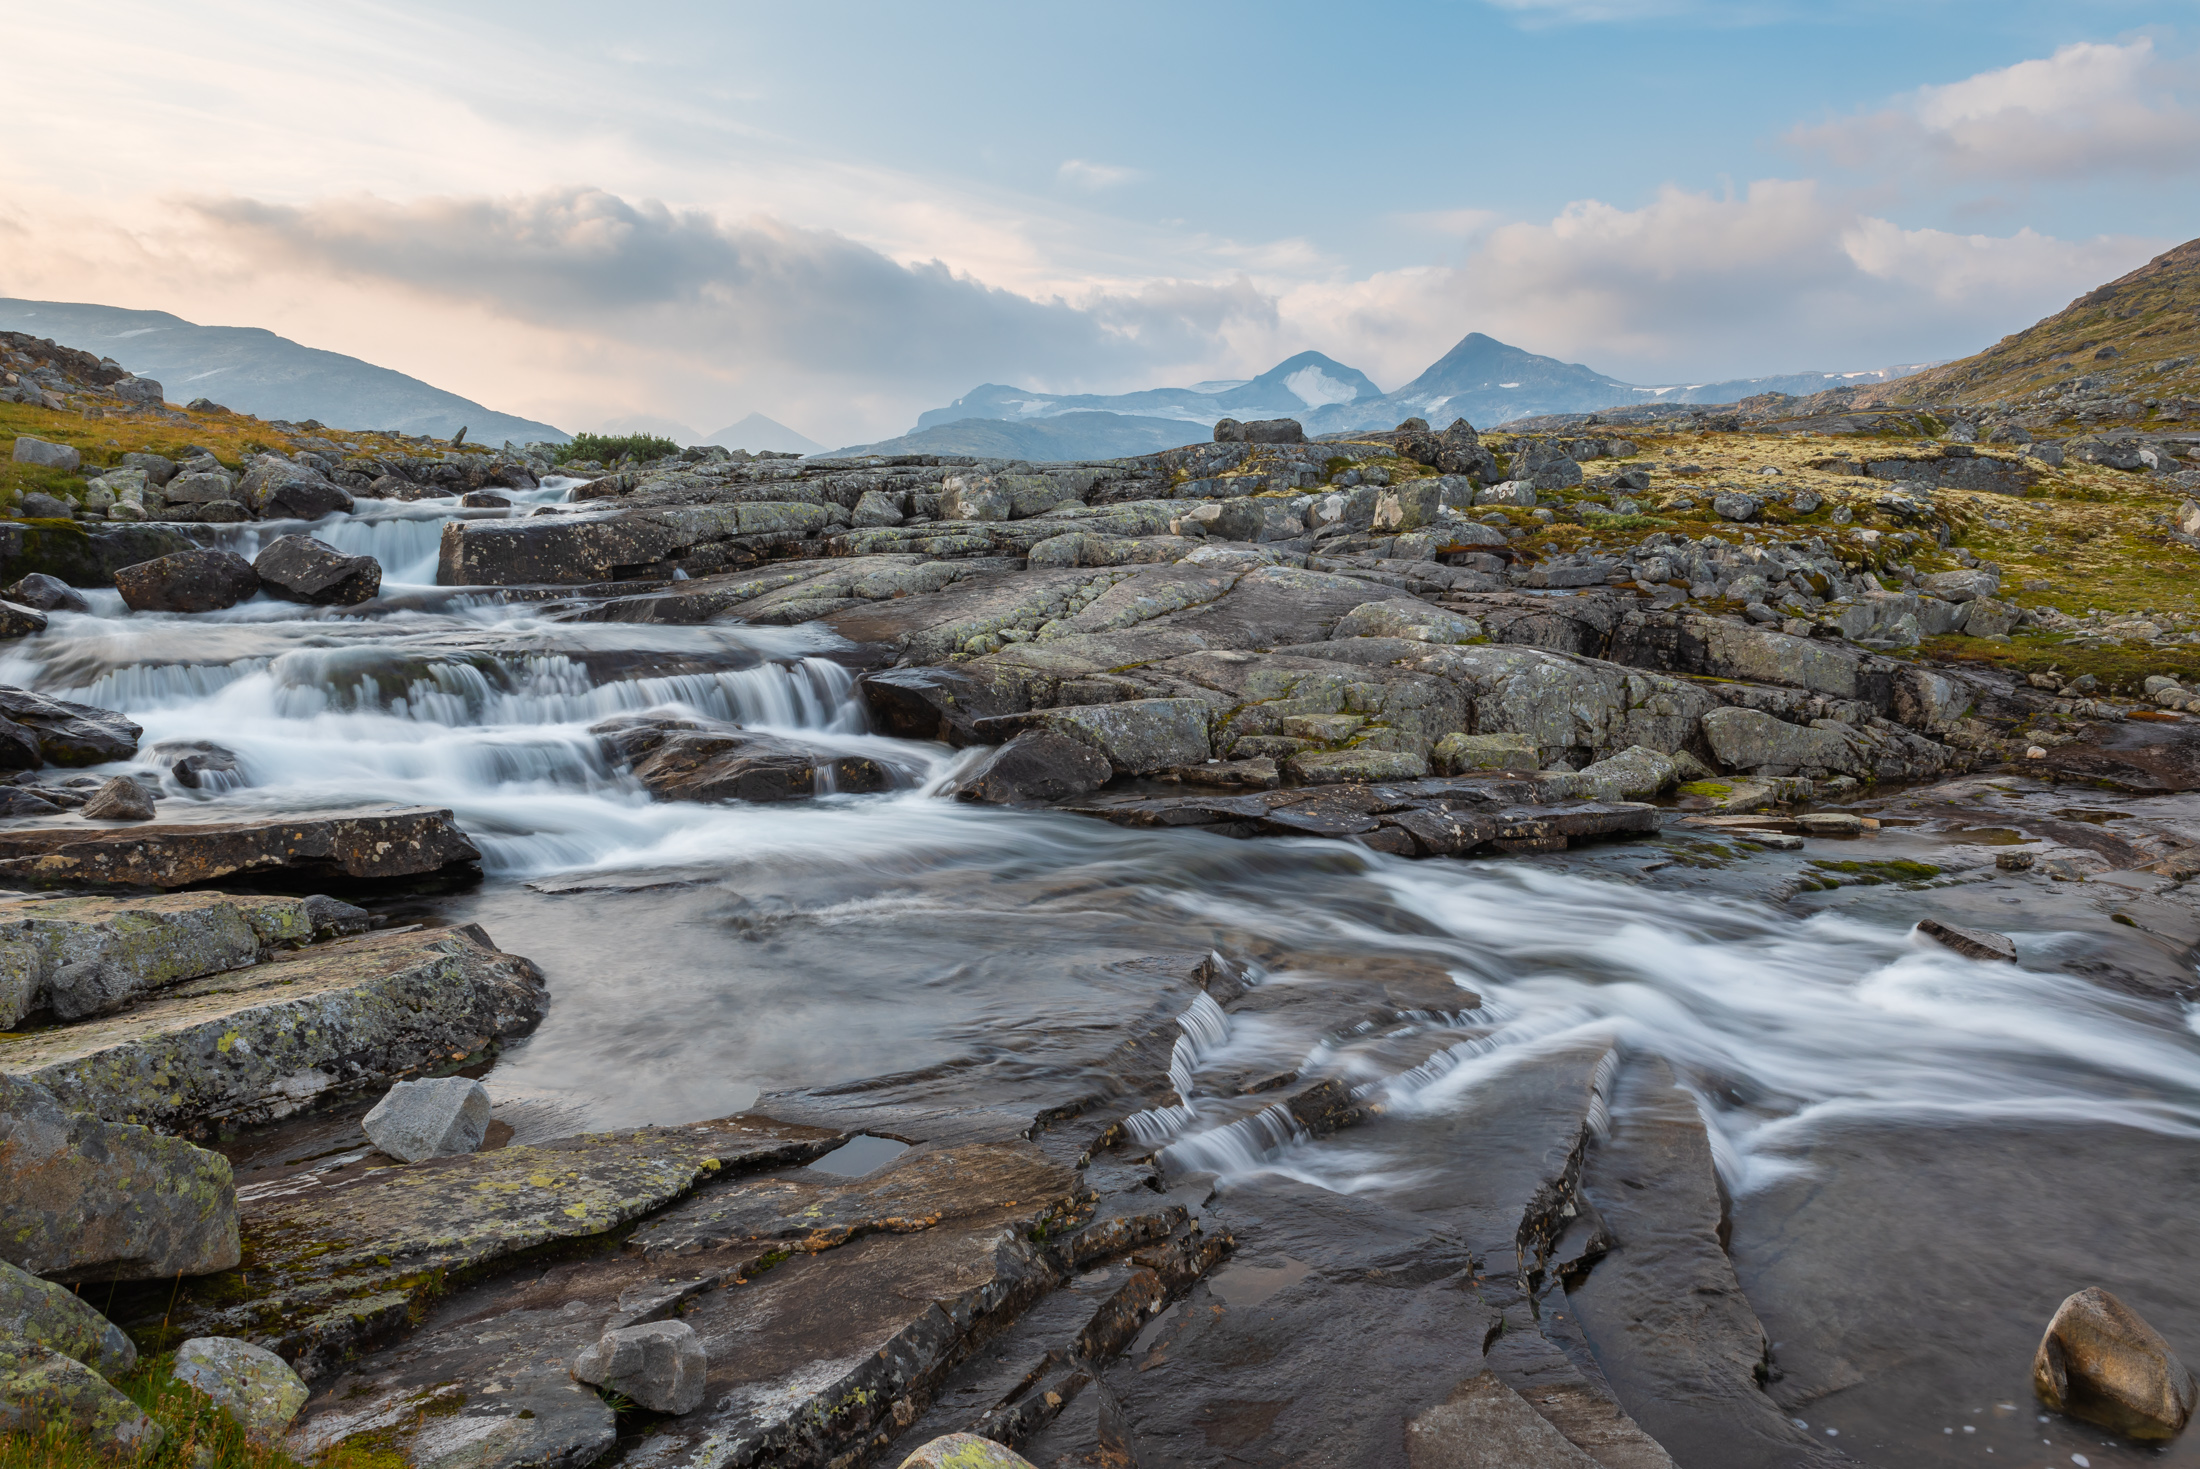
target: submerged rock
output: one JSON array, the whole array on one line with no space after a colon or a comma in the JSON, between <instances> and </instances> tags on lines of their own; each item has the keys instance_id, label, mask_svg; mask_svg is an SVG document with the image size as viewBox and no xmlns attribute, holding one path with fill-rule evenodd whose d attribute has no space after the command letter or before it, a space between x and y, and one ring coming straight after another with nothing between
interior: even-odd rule
<instances>
[{"instance_id":1,"label":"submerged rock","mask_svg":"<svg viewBox=\"0 0 2200 1469\"><path fill-rule=\"evenodd\" d=\"M362 1120L361 1129L382 1152L408 1163L477 1151L486 1135L491 1107L486 1089L477 1081L462 1077L397 1082Z\"/></svg>"},{"instance_id":2,"label":"submerged rock","mask_svg":"<svg viewBox=\"0 0 2200 1469\"><path fill-rule=\"evenodd\" d=\"M662 1413L685 1414L702 1405L709 1357L694 1329L681 1321L660 1321L607 1330L600 1339L581 1352L571 1368L576 1379L620 1394L643 1408Z\"/></svg>"},{"instance_id":3,"label":"submerged rock","mask_svg":"<svg viewBox=\"0 0 2200 1469\"><path fill-rule=\"evenodd\" d=\"M129 1280L201 1274L234 1266L240 1258L239 1225L231 1166L223 1156L147 1128L66 1110L46 1088L0 1072L0 1222L0 1258L25 1271L66 1281Z\"/></svg>"},{"instance_id":4,"label":"submerged rock","mask_svg":"<svg viewBox=\"0 0 2200 1469\"><path fill-rule=\"evenodd\" d=\"M2140 1439L2163 1440L2179 1435L2190 1421L2200 1394L2193 1375L2154 1329L2115 1295L2092 1286L2066 1298L2052 1318L2035 1357L2032 1374L2035 1392L2047 1407Z\"/></svg>"},{"instance_id":5,"label":"submerged rock","mask_svg":"<svg viewBox=\"0 0 2200 1469\"><path fill-rule=\"evenodd\" d=\"M308 1387L280 1357L265 1349L234 1338L203 1337L186 1340L176 1351L173 1376L206 1394L250 1434L268 1435L287 1427L310 1396Z\"/></svg>"},{"instance_id":6,"label":"submerged rock","mask_svg":"<svg viewBox=\"0 0 2200 1469\"><path fill-rule=\"evenodd\" d=\"M116 569L115 582L132 611L196 613L228 608L253 595L260 585L251 563L226 550L195 549Z\"/></svg>"}]
</instances>

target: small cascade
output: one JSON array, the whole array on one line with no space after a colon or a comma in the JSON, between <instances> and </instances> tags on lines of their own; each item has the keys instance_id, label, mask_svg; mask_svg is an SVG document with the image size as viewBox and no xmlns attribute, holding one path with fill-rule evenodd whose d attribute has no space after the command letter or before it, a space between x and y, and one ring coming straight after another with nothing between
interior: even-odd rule
<instances>
[{"instance_id":1,"label":"small cascade","mask_svg":"<svg viewBox=\"0 0 2200 1469\"><path fill-rule=\"evenodd\" d=\"M1189 1008L1178 1017L1179 1035L1172 1047L1169 1072L1179 1103L1134 1113L1124 1118L1124 1125L1136 1141L1150 1145L1163 1142L1196 1120L1195 1075L1200 1061L1228 1042L1230 1029L1228 1016L1209 994L1197 994Z\"/></svg>"}]
</instances>

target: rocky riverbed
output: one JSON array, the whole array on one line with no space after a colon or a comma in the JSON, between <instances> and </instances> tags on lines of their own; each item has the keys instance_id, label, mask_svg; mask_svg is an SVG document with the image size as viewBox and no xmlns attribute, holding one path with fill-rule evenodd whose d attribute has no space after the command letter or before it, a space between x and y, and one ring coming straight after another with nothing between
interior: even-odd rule
<instances>
[{"instance_id":1,"label":"rocky riverbed","mask_svg":"<svg viewBox=\"0 0 2200 1469\"><path fill-rule=\"evenodd\" d=\"M471 507L437 482L297 518L173 523L185 547L254 561L287 535L378 566L372 596L317 605L263 590L207 612L136 610L95 571L0 653L24 805L0 830L0 1000L13 1006L0 1071L112 1148L201 1145L190 1180L230 1172L235 1229L85 1235L49 1207L35 1264L158 1350L190 1336L272 1348L312 1391L286 1432L300 1455L344 1441L418 1465L891 1464L940 1435L970 1430L1050 1465L2200 1463L2041 1407L2029 1378L2042 1329L2066 1295L2105 1286L2187 1353L2200 1352L2200 1300L2185 1271L2200 1102L2192 949L2200 934L2200 739L2191 684L2012 668L2011 633L2041 622L1971 531L2030 509L2039 461L1962 444L1778 440L1721 432L1488 436L1412 425L1311 445L1281 426L1129 462L1053 465L689 457L515 487ZM492 1105L481 1149L410 1164L376 1151L360 1121L394 1079L479 1077ZM144 797L132 820L92 812L119 776ZM1724 456L1780 470L1720 486ZM40 1172L48 1204L86 1184Z\"/></svg>"}]
</instances>

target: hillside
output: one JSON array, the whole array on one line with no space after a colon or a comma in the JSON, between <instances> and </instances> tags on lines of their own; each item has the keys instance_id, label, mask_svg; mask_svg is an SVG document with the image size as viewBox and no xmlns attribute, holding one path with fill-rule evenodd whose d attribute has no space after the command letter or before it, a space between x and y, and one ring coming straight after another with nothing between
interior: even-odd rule
<instances>
[{"instance_id":1,"label":"hillside","mask_svg":"<svg viewBox=\"0 0 2200 1469\"><path fill-rule=\"evenodd\" d=\"M836 455L871 454L942 454L1041 461L1107 459L1154 452L1208 439L1212 427L1173 418L1145 417L1103 412L1076 412L1058 416L1018 421L973 417L927 427L893 439L835 450Z\"/></svg>"},{"instance_id":2,"label":"hillside","mask_svg":"<svg viewBox=\"0 0 2200 1469\"><path fill-rule=\"evenodd\" d=\"M179 403L205 398L265 420L314 421L346 431L385 430L447 439L463 426L473 442L565 442L570 435L548 424L502 413L399 372L338 353L311 348L263 329L198 325L163 311L133 310L100 305L0 298L0 330L20 331L116 359L141 376L161 381L169 400Z\"/></svg>"},{"instance_id":3,"label":"hillside","mask_svg":"<svg viewBox=\"0 0 2200 1469\"><path fill-rule=\"evenodd\" d=\"M2076 299L2069 306L1981 352L1858 395L1858 402L1877 405L1942 404L1971 407L2010 406L2026 399L2049 402L2073 388L2092 397L2124 403L2200 393L2200 239L2169 250L2143 266ZM2144 414L2113 413L2119 419L2143 418Z\"/></svg>"}]
</instances>

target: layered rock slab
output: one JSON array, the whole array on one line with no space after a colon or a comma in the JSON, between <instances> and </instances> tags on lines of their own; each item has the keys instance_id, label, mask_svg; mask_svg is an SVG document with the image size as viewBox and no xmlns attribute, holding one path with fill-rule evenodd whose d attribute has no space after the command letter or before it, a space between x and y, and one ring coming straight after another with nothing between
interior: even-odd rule
<instances>
[{"instance_id":1,"label":"layered rock slab","mask_svg":"<svg viewBox=\"0 0 2200 1469\"><path fill-rule=\"evenodd\" d=\"M444 809L417 807L314 814L305 817L96 829L76 826L17 827L0 832L0 881L43 886L65 885L182 888L243 876L325 884L333 880L382 881L432 876L461 877L477 872L480 853Z\"/></svg>"}]
</instances>

